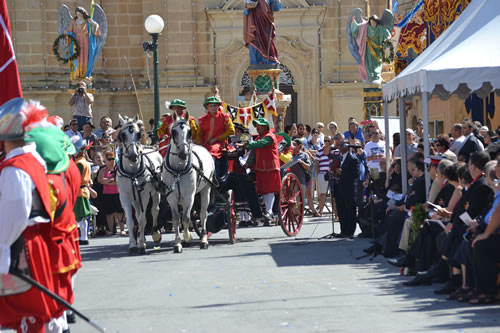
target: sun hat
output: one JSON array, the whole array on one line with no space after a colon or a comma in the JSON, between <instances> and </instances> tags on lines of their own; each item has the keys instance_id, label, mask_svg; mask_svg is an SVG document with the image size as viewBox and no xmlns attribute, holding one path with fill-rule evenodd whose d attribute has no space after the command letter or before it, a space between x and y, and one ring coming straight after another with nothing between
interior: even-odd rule
<instances>
[{"instance_id":1,"label":"sun hat","mask_svg":"<svg viewBox=\"0 0 500 333\"><path fill-rule=\"evenodd\" d=\"M259 125L263 126L267 126L270 127L269 121L266 119L262 117L259 117L259 118L252 121L252 124L255 126Z\"/></svg>"},{"instance_id":2,"label":"sun hat","mask_svg":"<svg viewBox=\"0 0 500 333\"><path fill-rule=\"evenodd\" d=\"M171 109L175 106L178 106L185 109L186 107L186 102L184 100L178 99L174 99L170 104L168 108Z\"/></svg>"},{"instance_id":3,"label":"sun hat","mask_svg":"<svg viewBox=\"0 0 500 333\"><path fill-rule=\"evenodd\" d=\"M208 104L214 104L221 105L222 103L222 102L218 97L214 96L210 96L205 99L203 106L206 108Z\"/></svg>"}]
</instances>

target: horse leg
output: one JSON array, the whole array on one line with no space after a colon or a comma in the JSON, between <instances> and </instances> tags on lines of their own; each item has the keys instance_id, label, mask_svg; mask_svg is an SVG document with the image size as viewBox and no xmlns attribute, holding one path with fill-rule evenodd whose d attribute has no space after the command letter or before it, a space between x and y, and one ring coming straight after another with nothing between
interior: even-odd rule
<instances>
[{"instance_id":1,"label":"horse leg","mask_svg":"<svg viewBox=\"0 0 500 333\"><path fill-rule=\"evenodd\" d=\"M141 210L140 204L136 202L134 206L138 223L138 227L137 248L137 253L140 254L145 254L146 247L145 236L146 215L142 208ZM145 198L142 198L142 199L144 203Z\"/></svg>"},{"instance_id":2,"label":"horse leg","mask_svg":"<svg viewBox=\"0 0 500 333\"><path fill-rule=\"evenodd\" d=\"M210 199L210 187L207 185L200 193L201 206L200 209L200 220L202 228L202 235L200 245L200 249L208 249L208 245L209 245L207 238L206 224L207 218L207 211Z\"/></svg>"},{"instance_id":3,"label":"horse leg","mask_svg":"<svg viewBox=\"0 0 500 333\"><path fill-rule=\"evenodd\" d=\"M179 229L180 222L180 218L178 209L177 205L177 201L169 201L169 203L171 207L172 217L173 227L175 231L174 252L175 253L182 253L182 247Z\"/></svg>"},{"instance_id":4,"label":"horse leg","mask_svg":"<svg viewBox=\"0 0 500 333\"><path fill-rule=\"evenodd\" d=\"M190 230L189 232L190 220L190 214L192 207L192 201L191 204L184 202L183 206L183 210L181 218L184 230L183 235L183 241L186 245L187 247L189 243L192 239L192 236ZM193 202L194 200L194 195L193 197Z\"/></svg>"},{"instance_id":5,"label":"horse leg","mask_svg":"<svg viewBox=\"0 0 500 333\"><path fill-rule=\"evenodd\" d=\"M159 210L160 194L158 193L153 192L151 196L152 200L152 208L153 226L153 230L152 237L155 243L160 243L162 238L160 230L158 230L158 220Z\"/></svg>"},{"instance_id":6,"label":"horse leg","mask_svg":"<svg viewBox=\"0 0 500 333\"><path fill-rule=\"evenodd\" d=\"M134 222L132 214L132 207L128 197L124 194L120 193L119 198L120 196L120 201L123 209L126 216L126 221L129 232L129 254L133 254L136 252L136 248L137 244L133 234L134 226Z\"/></svg>"}]
</instances>

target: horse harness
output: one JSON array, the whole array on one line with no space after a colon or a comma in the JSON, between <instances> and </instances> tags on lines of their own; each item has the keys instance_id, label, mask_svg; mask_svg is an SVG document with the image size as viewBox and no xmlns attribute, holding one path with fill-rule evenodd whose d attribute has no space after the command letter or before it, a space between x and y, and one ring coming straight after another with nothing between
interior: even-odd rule
<instances>
[{"instance_id":1,"label":"horse harness","mask_svg":"<svg viewBox=\"0 0 500 333\"><path fill-rule=\"evenodd\" d=\"M129 173L124 170L123 165L123 152L119 156L119 161L117 166L117 170L119 174L126 178L130 179L132 187L132 190L134 201L137 200L136 193L139 198L140 207L142 212L144 212L144 209L141 195L140 195L143 190L145 185L148 181L145 176L143 181L139 183L139 179L145 174L146 169L150 172L151 176L151 180L156 190L159 190L161 182L161 169L159 173L155 170L154 165L149 157L145 154L140 154L141 156L139 170L133 173ZM150 165L146 165L144 162L143 155L148 161Z\"/></svg>"},{"instance_id":2,"label":"horse harness","mask_svg":"<svg viewBox=\"0 0 500 333\"><path fill-rule=\"evenodd\" d=\"M208 181L208 178L203 175L203 165L202 161L196 152L192 150L190 145L189 152L189 158L186 167L180 170L174 168L170 165L169 158L170 154L177 155L177 154L172 152L169 144L167 151L164 161L162 165L170 174L174 175L174 182L170 185L166 185L162 192L167 198L177 187L179 198L180 196L180 188L177 184L182 176L188 173L194 168L197 172L198 176L196 182L196 187L197 189L202 178ZM192 164L192 155L194 155L199 163L200 167L196 167L196 166Z\"/></svg>"}]
</instances>

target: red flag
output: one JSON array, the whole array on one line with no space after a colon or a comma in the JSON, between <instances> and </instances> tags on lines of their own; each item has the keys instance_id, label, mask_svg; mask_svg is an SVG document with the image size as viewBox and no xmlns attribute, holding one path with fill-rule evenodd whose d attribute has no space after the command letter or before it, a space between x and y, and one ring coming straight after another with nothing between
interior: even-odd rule
<instances>
[{"instance_id":1,"label":"red flag","mask_svg":"<svg viewBox=\"0 0 500 333\"><path fill-rule=\"evenodd\" d=\"M6 0L0 0L0 105L1 105L10 100L17 97L22 97L22 92L13 45L10 30L10 25L7 8Z\"/></svg>"},{"instance_id":2,"label":"red flag","mask_svg":"<svg viewBox=\"0 0 500 333\"><path fill-rule=\"evenodd\" d=\"M274 91L271 91L268 95L266 99L263 103L269 111L274 112L272 113L276 112L276 104L274 98Z\"/></svg>"}]
</instances>

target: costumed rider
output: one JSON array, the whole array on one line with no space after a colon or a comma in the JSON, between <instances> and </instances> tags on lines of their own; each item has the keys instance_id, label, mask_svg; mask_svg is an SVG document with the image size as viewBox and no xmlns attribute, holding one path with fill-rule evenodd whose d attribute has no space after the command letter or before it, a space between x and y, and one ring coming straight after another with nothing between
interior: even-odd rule
<instances>
[{"instance_id":1,"label":"costumed rider","mask_svg":"<svg viewBox=\"0 0 500 333\"><path fill-rule=\"evenodd\" d=\"M89 245L88 236L88 219L92 217L92 212L90 203L91 169L90 165L87 159L87 147L82 139L73 142L76 150L76 155L73 155L74 160L80 172L81 179L80 188L74 207L74 214L80 230L80 238L79 245Z\"/></svg>"},{"instance_id":2,"label":"costumed rider","mask_svg":"<svg viewBox=\"0 0 500 333\"><path fill-rule=\"evenodd\" d=\"M161 119L161 124L157 132L158 137L161 141L159 146L161 155L164 157L166 154L167 149L166 148L170 142L170 127L174 121L172 115L170 113L164 114ZM166 102L167 107L175 112L177 117L184 118L184 114L186 110L186 101L179 99L174 99L168 106ZM193 116L189 116L189 122L191 129L192 133L192 137L195 141L198 136L198 127Z\"/></svg>"},{"instance_id":3,"label":"costumed rider","mask_svg":"<svg viewBox=\"0 0 500 333\"><path fill-rule=\"evenodd\" d=\"M247 202L253 219L262 219L262 211L259 204L255 187L253 180L247 173L247 169L241 165L239 158L243 156L245 152L243 147L236 144L241 143L241 136L244 134L250 136L248 128L239 123L234 123L235 131L234 137L231 137L231 142L228 148L229 172L225 184L225 189L232 189L234 193L234 199L236 203ZM239 227L247 227L253 224L250 217L249 211L246 207L238 210L240 218Z\"/></svg>"},{"instance_id":4,"label":"costumed rider","mask_svg":"<svg viewBox=\"0 0 500 333\"><path fill-rule=\"evenodd\" d=\"M270 225L273 215L273 206L275 198L275 194L280 192L281 187L280 164L278 146L278 139L270 130L270 125L267 119L261 117L252 122L255 127L259 135L256 141L246 144L246 147L251 150L255 150L255 160L253 165L256 175L256 180L257 192L263 195L266 211L264 215L264 225ZM253 161L250 158L248 164L252 164Z\"/></svg>"},{"instance_id":5,"label":"costumed rider","mask_svg":"<svg viewBox=\"0 0 500 333\"><path fill-rule=\"evenodd\" d=\"M51 240L48 244L52 267L52 273L56 282L54 292L72 304L74 300L73 287L73 277L81 266L78 230L73 210L80 187L80 172L75 163L69 156L75 154L76 150L69 137L54 125L42 121L39 125L26 133L26 142L35 142L37 151L46 163L48 180L50 192L55 202L54 218L51 230ZM63 323L63 332L68 329L68 322L75 323L75 314L67 310L61 319ZM46 108L39 106L39 113L46 112Z\"/></svg>"},{"instance_id":6,"label":"costumed rider","mask_svg":"<svg viewBox=\"0 0 500 333\"><path fill-rule=\"evenodd\" d=\"M222 102L217 96L209 96L203 104L206 109L207 113L199 118L198 143L206 148L211 154L214 160L216 174L217 178L222 178L227 172L228 166L228 162L225 154L226 150L226 142L229 135L234 135L235 131L233 123L229 114L223 113L220 108Z\"/></svg>"},{"instance_id":7,"label":"costumed rider","mask_svg":"<svg viewBox=\"0 0 500 333\"><path fill-rule=\"evenodd\" d=\"M21 98L15 98L0 106L0 148L6 155L0 166L0 295L0 326L14 329L20 332L57 332L62 329L55 318L61 316L64 311L55 301L34 287L26 285L8 272L22 269L22 263L27 260L28 271L33 279L51 291L55 291L56 278L52 273L52 264L48 244L51 238L51 228L52 212L50 195L44 160L36 151L36 144L26 144L24 138L24 127L30 122L26 110L27 103Z\"/></svg>"}]
</instances>

